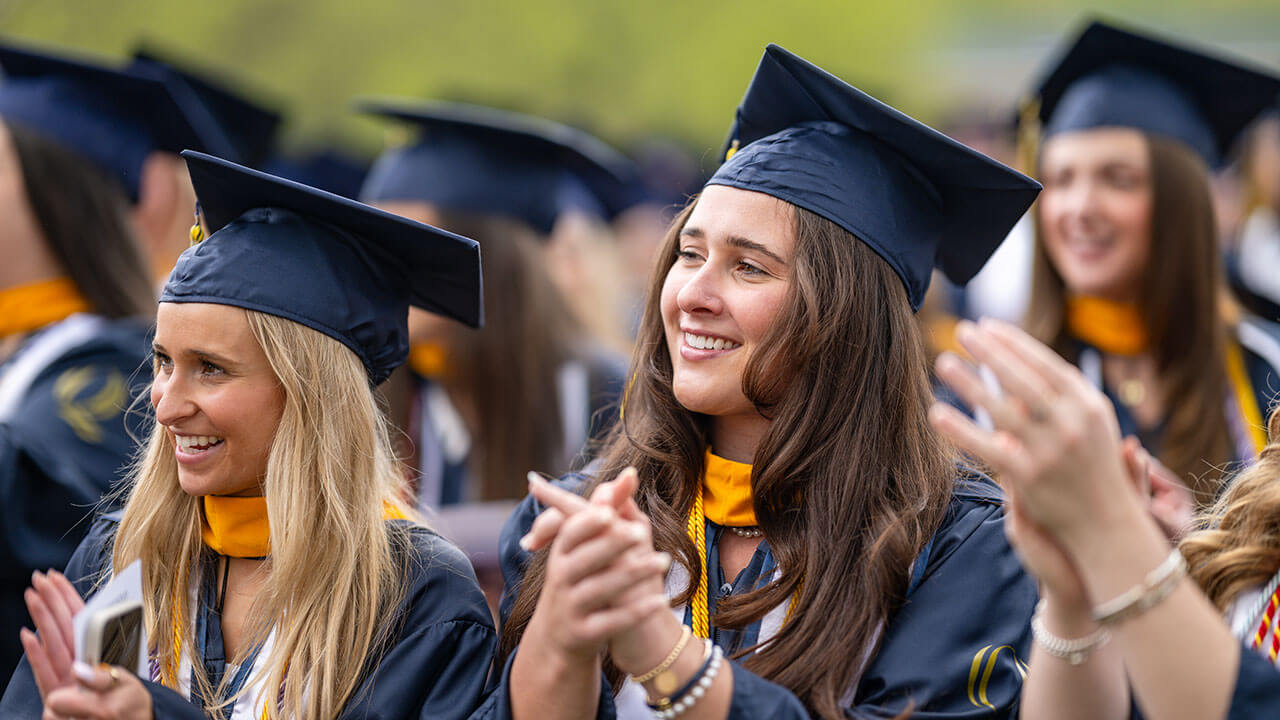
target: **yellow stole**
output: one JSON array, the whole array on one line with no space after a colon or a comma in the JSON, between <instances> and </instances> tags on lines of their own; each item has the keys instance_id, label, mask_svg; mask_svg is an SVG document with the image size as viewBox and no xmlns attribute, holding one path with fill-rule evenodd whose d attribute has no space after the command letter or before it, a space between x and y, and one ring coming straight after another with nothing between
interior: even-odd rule
<instances>
[{"instance_id":1,"label":"yellow stole","mask_svg":"<svg viewBox=\"0 0 1280 720\"><path fill-rule=\"evenodd\" d=\"M709 519L724 527L751 527L756 525L751 484L752 465L733 461L714 455L709 447L705 452L702 491L695 494L694 503L688 519L687 531L702 560L700 572L691 605L692 631L699 638L710 638L708 589L709 581L705 532L705 521ZM787 613L788 621L797 604L801 586L791 598Z\"/></svg>"},{"instance_id":2,"label":"yellow stole","mask_svg":"<svg viewBox=\"0 0 1280 720\"><path fill-rule=\"evenodd\" d=\"M26 284L0 291L0 337L29 332L62 320L75 313L91 311L91 307L70 278L62 277L55 279Z\"/></svg>"},{"instance_id":3,"label":"yellow stole","mask_svg":"<svg viewBox=\"0 0 1280 720\"><path fill-rule=\"evenodd\" d=\"M1069 332L1075 337L1107 354L1130 356L1141 354L1147 349L1149 340L1140 310L1136 304L1117 302L1095 297L1078 296L1068 299L1066 307L1066 321Z\"/></svg>"},{"instance_id":4,"label":"yellow stole","mask_svg":"<svg viewBox=\"0 0 1280 720\"><path fill-rule=\"evenodd\" d=\"M413 343L410 348L408 363L411 369L418 375L425 378L439 378L443 376L447 368L447 354L445 348L440 343Z\"/></svg>"}]
</instances>

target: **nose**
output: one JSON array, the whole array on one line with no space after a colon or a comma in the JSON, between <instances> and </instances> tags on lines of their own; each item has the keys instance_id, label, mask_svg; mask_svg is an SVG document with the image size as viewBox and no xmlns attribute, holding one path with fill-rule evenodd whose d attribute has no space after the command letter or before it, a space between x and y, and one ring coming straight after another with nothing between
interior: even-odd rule
<instances>
[{"instance_id":1,"label":"nose","mask_svg":"<svg viewBox=\"0 0 1280 720\"><path fill-rule=\"evenodd\" d=\"M677 304L680 310L687 314L702 312L718 315L723 311L724 307L719 280L716 275L712 263L705 263L689 276L677 294Z\"/></svg>"},{"instance_id":2,"label":"nose","mask_svg":"<svg viewBox=\"0 0 1280 720\"><path fill-rule=\"evenodd\" d=\"M172 425L191 415L195 412L196 405L190 398L186 384L175 374L171 373L167 375L157 372L151 387L151 401L155 411L157 422L163 425Z\"/></svg>"},{"instance_id":3,"label":"nose","mask_svg":"<svg viewBox=\"0 0 1280 720\"><path fill-rule=\"evenodd\" d=\"M1099 219L1099 195L1096 183L1087 179L1083 179L1074 183L1064 191L1064 196L1061 201L1061 207L1065 214L1065 218L1068 222L1086 229L1097 223Z\"/></svg>"}]
</instances>

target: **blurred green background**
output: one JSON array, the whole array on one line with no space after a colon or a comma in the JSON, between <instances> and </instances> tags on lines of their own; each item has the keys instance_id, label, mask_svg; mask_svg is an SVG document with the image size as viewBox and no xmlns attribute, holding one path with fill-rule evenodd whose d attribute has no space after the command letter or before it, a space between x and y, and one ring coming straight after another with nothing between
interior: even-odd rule
<instances>
[{"instance_id":1,"label":"blurred green background","mask_svg":"<svg viewBox=\"0 0 1280 720\"><path fill-rule=\"evenodd\" d=\"M376 94L470 100L535 113L577 124L624 148L651 134L669 135L705 155L719 142L765 43L776 41L911 114L936 123L957 112L1002 118L1062 39L1097 9L1106 17L1189 38L1275 69L1280 67L1280 0L1199 0L1122 0L1102 6L1061 1L871 2L860 0L741 0L618 2L602 0L475 0L391 2L383 0L218 0L210 2L151 0L0 0L0 31L5 37L122 57L141 39L202 65L219 68L286 113L285 145L339 142L369 154L381 147L383 127L346 111L353 95Z\"/></svg>"}]
</instances>

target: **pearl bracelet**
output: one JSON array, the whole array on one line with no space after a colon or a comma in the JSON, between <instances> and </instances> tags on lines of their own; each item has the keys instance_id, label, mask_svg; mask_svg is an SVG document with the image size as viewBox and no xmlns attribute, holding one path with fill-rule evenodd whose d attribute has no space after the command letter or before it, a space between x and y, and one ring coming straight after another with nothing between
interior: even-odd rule
<instances>
[{"instance_id":1,"label":"pearl bracelet","mask_svg":"<svg viewBox=\"0 0 1280 720\"><path fill-rule=\"evenodd\" d=\"M709 653L709 657L694 678L672 698L665 699L656 705L650 703L649 708L654 712L655 720L671 720L683 714L695 705L709 690L723 663L723 651L709 639L706 641Z\"/></svg>"},{"instance_id":2,"label":"pearl bracelet","mask_svg":"<svg viewBox=\"0 0 1280 720\"><path fill-rule=\"evenodd\" d=\"M1090 655L1108 642L1111 634L1106 628L1101 628L1084 637L1072 639L1062 638L1048 631L1044 624L1043 615L1045 600L1041 598L1036 607L1031 620L1031 627L1034 639L1049 655L1064 660L1073 666L1082 664Z\"/></svg>"}]
</instances>

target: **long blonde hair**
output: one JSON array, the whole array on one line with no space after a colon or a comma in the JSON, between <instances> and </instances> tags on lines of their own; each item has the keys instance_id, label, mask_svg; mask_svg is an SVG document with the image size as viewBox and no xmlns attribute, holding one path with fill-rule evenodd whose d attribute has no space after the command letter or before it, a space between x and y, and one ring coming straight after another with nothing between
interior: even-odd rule
<instances>
[{"instance_id":1,"label":"long blonde hair","mask_svg":"<svg viewBox=\"0 0 1280 720\"><path fill-rule=\"evenodd\" d=\"M369 387L365 370L356 355L337 341L295 322L245 309L250 326L285 392L284 410L270 449L263 488L271 527L271 554L263 564L268 576L250 611L244 648L255 647L275 631L274 643L261 671L248 680L247 688L265 679L267 688L283 688L280 703L267 702L268 718L336 718L370 667L371 658L397 623L389 622L401 599L408 528L384 521L384 503L400 506L402 479L392 452L386 422ZM166 682L175 683L180 654L174 633L189 650L194 636L194 620L187 601L190 582L203 554L200 500L181 491L173 444L163 426L155 424L146 449L132 474L130 494L112 551L114 568L142 559L146 630ZM195 691L213 698L210 682L200 662L195 662ZM229 661L244 663L248 649ZM210 710L230 715L225 706Z\"/></svg>"},{"instance_id":2,"label":"long blonde hair","mask_svg":"<svg viewBox=\"0 0 1280 720\"><path fill-rule=\"evenodd\" d=\"M1244 591L1264 583L1280 569L1280 410L1270 416L1269 435L1272 440L1262 451L1256 463L1235 478L1209 512L1203 524L1206 528L1183 539L1180 547L1191 568L1191 575L1218 608L1223 610Z\"/></svg>"}]
</instances>

